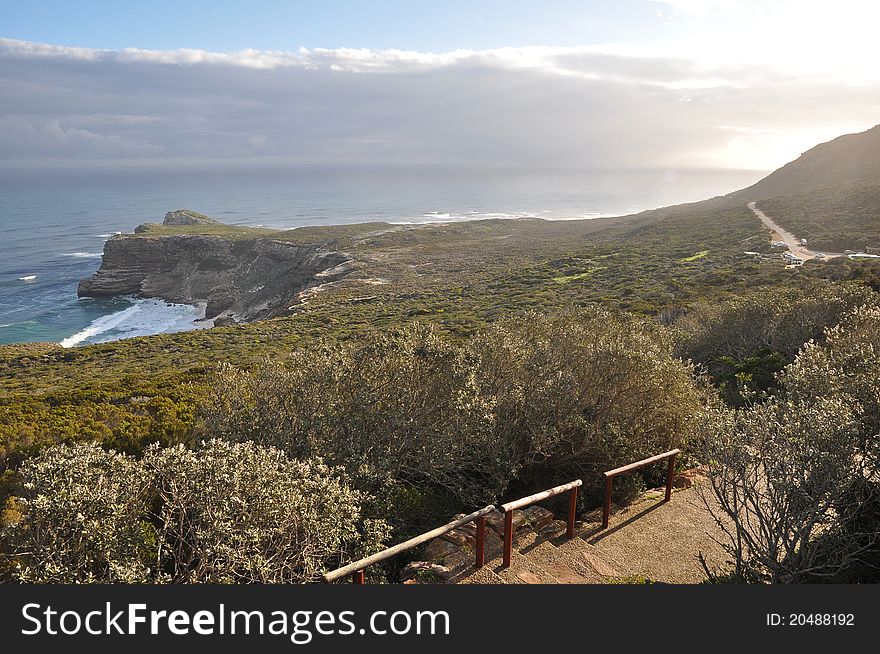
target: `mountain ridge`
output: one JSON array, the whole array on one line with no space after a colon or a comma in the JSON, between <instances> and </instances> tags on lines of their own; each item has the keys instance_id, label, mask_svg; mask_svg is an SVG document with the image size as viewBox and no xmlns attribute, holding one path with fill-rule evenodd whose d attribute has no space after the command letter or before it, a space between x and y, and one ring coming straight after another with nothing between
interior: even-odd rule
<instances>
[{"instance_id":1,"label":"mountain ridge","mask_svg":"<svg viewBox=\"0 0 880 654\"><path fill-rule=\"evenodd\" d=\"M754 184L731 194L734 197L750 200L764 200L769 198L815 190L824 187L854 182L880 175L880 124L862 132L842 135L813 147L806 151L797 158L771 173Z\"/></svg>"}]
</instances>

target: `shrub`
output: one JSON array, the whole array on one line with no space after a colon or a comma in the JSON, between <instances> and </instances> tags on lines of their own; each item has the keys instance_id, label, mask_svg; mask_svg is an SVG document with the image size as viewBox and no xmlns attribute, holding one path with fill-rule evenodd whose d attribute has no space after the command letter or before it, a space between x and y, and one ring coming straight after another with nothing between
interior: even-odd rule
<instances>
[{"instance_id":1,"label":"shrub","mask_svg":"<svg viewBox=\"0 0 880 654\"><path fill-rule=\"evenodd\" d=\"M582 476L586 485L585 499L599 499L599 472L679 445L688 435L700 406L700 393L693 381L690 367L674 358L668 333L655 322L595 307L500 321L469 345L485 404L493 406L495 438L514 450L519 469L519 485L536 488Z\"/></svg>"},{"instance_id":2,"label":"shrub","mask_svg":"<svg viewBox=\"0 0 880 654\"><path fill-rule=\"evenodd\" d=\"M196 449L151 447L143 461L157 499L158 557L173 582L208 583L293 583L317 580L328 564L345 560L348 553L362 554L365 545L359 529L361 494L351 490L318 461L290 461L281 451L248 443L235 444L214 440ZM367 541L384 536L374 523L368 525Z\"/></svg>"},{"instance_id":3,"label":"shrub","mask_svg":"<svg viewBox=\"0 0 880 654\"><path fill-rule=\"evenodd\" d=\"M877 577L880 525L880 477L877 466L880 425L880 383L876 372L880 363L880 308L868 305L847 313L840 324L826 330L821 343L810 342L780 376L778 395L750 408L732 411L717 407L707 413L707 452L714 490L723 512L732 521L730 547L737 563L736 576L783 582L815 580L864 580Z\"/></svg>"},{"instance_id":4,"label":"shrub","mask_svg":"<svg viewBox=\"0 0 880 654\"><path fill-rule=\"evenodd\" d=\"M5 547L11 554L13 579L25 583L164 582L190 583L299 582L315 580L324 571L380 546L388 531L382 522L361 520L363 494L353 491L335 472L318 461L290 461L281 451L252 444L210 441L193 450L152 446L141 460L90 444L50 447L21 467L22 493L15 502L17 515L4 530Z\"/></svg>"},{"instance_id":5,"label":"shrub","mask_svg":"<svg viewBox=\"0 0 880 654\"><path fill-rule=\"evenodd\" d=\"M13 575L20 581L30 583L82 583L145 582L155 575L155 542L150 524L145 521L147 510L147 483L142 469L134 459L114 452L107 452L93 444L49 447L38 456L25 462L20 469L21 493L15 503L20 514L5 530L5 539L15 553Z\"/></svg>"},{"instance_id":6,"label":"shrub","mask_svg":"<svg viewBox=\"0 0 880 654\"><path fill-rule=\"evenodd\" d=\"M876 463L880 454L880 342L880 309L876 306L864 306L850 312L844 317L841 323L827 330L823 340L824 344L811 343L806 346L803 352L785 372L781 379L788 392L799 398L826 397L836 396L847 398L861 407L860 420L864 454Z\"/></svg>"},{"instance_id":7,"label":"shrub","mask_svg":"<svg viewBox=\"0 0 880 654\"><path fill-rule=\"evenodd\" d=\"M850 285L815 284L806 289L758 288L720 303L699 305L675 323L677 354L704 367L728 404L741 407L757 393L776 388L776 374L794 359L803 346L810 340L823 341L824 330L838 324L849 311L866 303L877 304L877 296L867 288Z\"/></svg>"},{"instance_id":8,"label":"shrub","mask_svg":"<svg viewBox=\"0 0 880 654\"><path fill-rule=\"evenodd\" d=\"M856 560L867 550L871 539L852 532L848 526L860 513L859 503L851 502L853 488L864 486L868 471L859 453L856 415L852 406L838 398L816 398L810 402L773 398L763 403L744 409L734 410L718 407L708 415L706 459L717 504L709 503L728 538L727 548L735 560L735 577L741 580L757 578L775 583L796 583L819 577L832 577ZM836 544L833 549L826 546L831 540Z\"/></svg>"},{"instance_id":9,"label":"shrub","mask_svg":"<svg viewBox=\"0 0 880 654\"><path fill-rule=\"evenodd\" d=\"M439 335L434 329L418 324L357 342L293 353L286 362L269 362L253 374L225 366L213 384L213 396L203 410L205 434L238 441L254 439L282 448L292 457L317 456L345 468L355 484L381 499L376 514L393 517L404 529L431 524L463 506L475 506L497 500L512 482L518 488L557 483L579 475L590 481L600 469L672 447L686 434L701 403L688 366L672 358L670 340L656 323L593 307L503 320L463 345Z\"/></svg>"},{"instance_id":10,"label":"shrub","mask_svg":"<svg viewBox=\"0 0 880 654\"><path fill-rule=\"evenodd\" d=\"M504 445L493 438L491 412L482 402L469 364L458 345L438 335L434 329L418 324L376 336L359 343L324 347L293 353L284 365L269 361L252 374L227 366L218 373L210 403L204 409L205 433L237 441L252 439L279 447L294 457L320 456L334 465L344 466L358 487L369 490L376 498L375 515L393 515L400 526L430 524L464 504L479 504L495 500L506 484L510 466Z\"/></svg>"}]
</instances>

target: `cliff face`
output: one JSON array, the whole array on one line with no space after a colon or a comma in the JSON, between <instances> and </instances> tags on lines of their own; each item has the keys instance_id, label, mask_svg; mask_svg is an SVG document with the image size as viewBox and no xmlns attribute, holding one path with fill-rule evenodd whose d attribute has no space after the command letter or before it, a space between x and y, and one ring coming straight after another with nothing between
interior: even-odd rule
<instances>
[{"instance_id":1,"label":"cliff face","mask_svg":"<svg viewBox=\"0 0 880 654\"><path fill-rule=\"evenodd\" d=\"M234 240L216 236L196 235L137 236L119 235L106 241L101 267L92 277L81 281L78 288L78 295L84 297L131 295L147 298L159 298L178 303L208 302L207 317L211 318L226 311L233 312L238 320L248 321L277 315L295 302L296 295L305 288L340 277L348 271L349 256L312 246L298 245L268 238Z\"/></svg>"}]
</instances>

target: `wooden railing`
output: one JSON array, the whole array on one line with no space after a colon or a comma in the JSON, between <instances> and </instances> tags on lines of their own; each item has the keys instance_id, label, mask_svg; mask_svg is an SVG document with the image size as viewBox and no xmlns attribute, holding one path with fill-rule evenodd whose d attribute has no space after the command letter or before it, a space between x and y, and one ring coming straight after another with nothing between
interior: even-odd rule
<instances>
[{"instance_id":1,"label":"wooden railing","mask_svg":"<svg viewBox=\"0 0 880 654\"><path fill-rule=\"evenodd\" d=\"M364 584L364 570L371 565L381 562L443 535L470 522L476 522L475 564L478 569L485 564L485 541L486 515L495 510L495 506L490 505L447 524L325 574L324 581L333 582L350 575L354 584ZM503 568L510 568L514 533L513 516L514 511L566 492L570 493L569 500L566 538L572 538L574 534L578 489L584 483L578 479L504 504L498 508L504 515L503 556ZM605 498L602 529L608 528L610 513L612 482L615 477L665 459L669 459L665 502L671 501L673 475L676 455L681 452L678 448L658 455L604 472L605 484Z\"/></svg>"},{"instance_id":2,"label":"wooden railing","mask_svg":"<svg viewBox=\"0 0 880 654\"><path fill-rule=\"evenodd\" d=\"M658 455L610 470L603 473L605 480L605 492L602 527L604 529L608 527L609 523L611 504L611 495L612 485L614 477L630 472L648 465L665 459L669 459L666 488L665 502L669 502L671 499L675 460L676 455L681 451L677 448Z\"/></svg>"},{"instance_id":3,"label":"wooden railing","mask_svg":"<svg viewBox=\"0 0 880 654\"><path fill-rule=\"evenodd\" d=\"M514 532L513 519L514 510L522 508L565 492L569 492L569 506L566 536L571 539L574 534L574 526L576 510L578 488L582 485L582 480L578 479L568 483L501 505L500 510L505 514L503 554L503 568L509 568L511 564L512 544Z\"/></svg>"},{"instance_id":4,"label":"wooden railing","mask_svg":"<svg viewBox=\"0 0 880 654\"><path fill-rule=\"evenodd\" d=\"M364 570L371 565L378 563L443 535L470 522L476 521L476 568L482 567L485 562L485 516L496 508L491 504L481 509L461 518L372 555L325 574L323 579L327 582L332 582L351 575L353 584L364 584Z\"/></svg>"}]
</instances>

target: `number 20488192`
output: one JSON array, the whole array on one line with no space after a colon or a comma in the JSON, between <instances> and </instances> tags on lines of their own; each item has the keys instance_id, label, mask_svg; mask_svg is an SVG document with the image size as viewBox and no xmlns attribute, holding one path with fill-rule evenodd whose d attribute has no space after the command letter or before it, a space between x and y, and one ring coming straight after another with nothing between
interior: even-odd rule
<instances>
[{"instance_id":1,"label":"number 20488192","mask_svg":"<svg viewBox=\"0 0 880 654\"><path fill-rule=\"evenodd\" d=\"M796 613L786 614L768 613L766 616L766 626L832 626L843 627L855 625L855 616L851 613Z\"/></svg>"}]
</instances>

